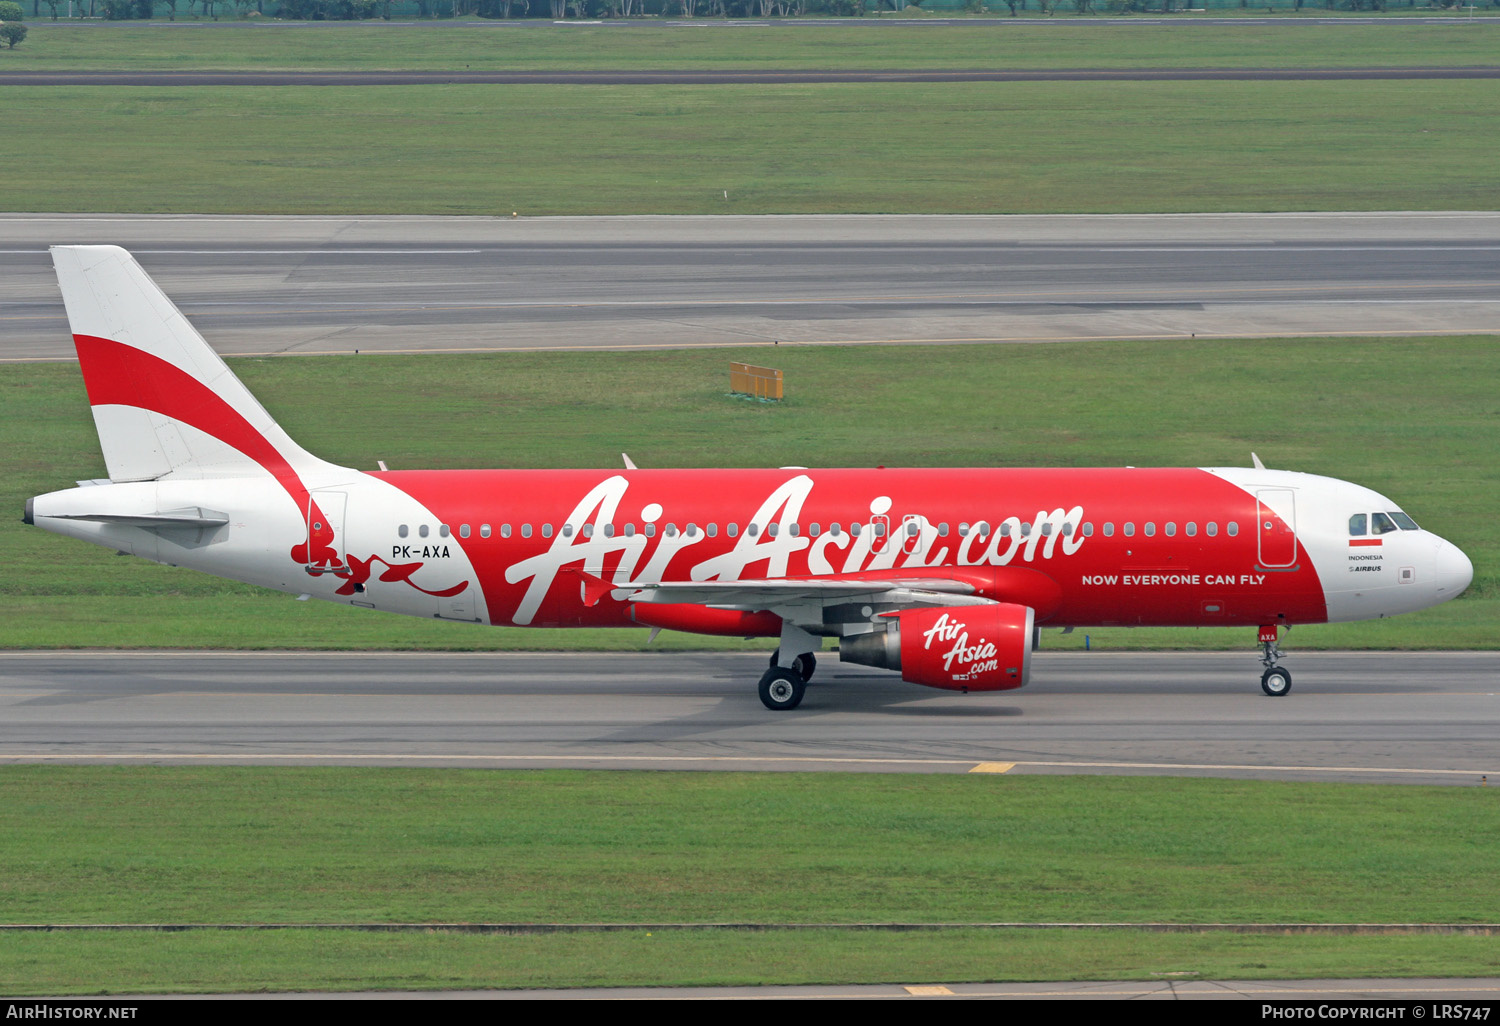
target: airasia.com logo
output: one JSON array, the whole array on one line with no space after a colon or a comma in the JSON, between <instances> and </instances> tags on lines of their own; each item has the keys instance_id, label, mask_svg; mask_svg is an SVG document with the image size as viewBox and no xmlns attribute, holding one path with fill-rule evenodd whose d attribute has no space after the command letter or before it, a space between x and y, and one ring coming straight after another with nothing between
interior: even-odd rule
<instances>
[{"instance_id":1,"label":"airasia.com logo","mask_svg":"<svg viewBox=\"0 0 1500 1026\"><path fill-rule=\"evenodd\" d=\"M616 559L611 582L618 587L641 586L675 577L696 581L782 578L794 570L820 576L902 567L969 566L1004 566L1016 561L1052 560L1055 551L1070 557L1084 544L1085 536L1076 528L1083 518L1083 507L1040 509L1024 528L1020 516L1008 516L991 526L983 520L951 542L927 517L914 516L915 534L907 535L908 524L898 526L900 544L879 544L875 531L824 533L816 537L800 532L804 504L815 483L808 475L797 475L775 488L746 521L747 529L725 550L684 566L694 556L686 550L711 541L703 531L666 533L653 540L650 535L606 532L603 526L614 523L630 482L621 475L613 475L596 486L578 502L547 549L507 566L504 579L510 584L531 581L511 620L520 625L531 623L561 568L576 563L599 568ZM650 525L669 516L662 503L653 501L642 506L639 520ZM893 506L890 496L879 495L867 504L872 518L886 516Z\"/></svg>"},{"instance_id":2,"label":"airasia.com logo","mask_svg":"<svg viewBox=\"0 0 1500 1026\"><path fill-rule=\"evenodd\" d=\"M976 645L968 645L967 624L950 618L949 614L943 613L930 629L924 632L924 650L931 650L934 642L941 644L953 642L952 646L944 655L944 671L952 673L955 662L969 664L966 673L970 675L998 669L997 650L994 644L981 637Z\"/></svg>"}]
</instances>

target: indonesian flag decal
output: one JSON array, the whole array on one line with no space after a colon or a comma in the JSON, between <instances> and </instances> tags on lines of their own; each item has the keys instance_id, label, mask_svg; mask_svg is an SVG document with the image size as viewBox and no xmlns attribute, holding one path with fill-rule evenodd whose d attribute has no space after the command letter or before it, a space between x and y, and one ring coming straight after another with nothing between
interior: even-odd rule
<instances>
[{"instance_id":1,"label":"indonesian flag decal","mask_svg":"<svg viewBox=\"0 0 1500 1026\"><path fill-rule=\"evenodd\" d=\"M1351 539L1349 543L1350 547L1380 547L1384 541L1378 537L1373 538L1357 538Z\"/></svg>"}]
</instances>

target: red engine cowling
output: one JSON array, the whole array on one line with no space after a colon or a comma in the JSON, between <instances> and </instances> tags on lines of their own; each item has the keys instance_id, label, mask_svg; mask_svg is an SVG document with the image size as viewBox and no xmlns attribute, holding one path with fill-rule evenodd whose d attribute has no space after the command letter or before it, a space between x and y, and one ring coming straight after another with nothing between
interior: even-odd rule
<instances>
[{"instance_id":1,"label":"red engine cowling","mask_svg":"<svg viewBox=\"0 0 1500 1026\"><path fill-rule=\"evenodd\" d=\"M1025 686L1029 677L1029 659L1035 616L1032 607L1001 602L993 605L907 610L890 617L892 621L886 631L843 638L840 643L840 660L900 670L905 681L940 688L965 691L1005 690Z\"/></svg>"},{"instance_id":2,"label":"red engine cowling","mask_svg":"<svg viewBox=\"0 0 1500 1026\"><path fill-rule=\"evenodd\" d=\"M963 691L1005 690L1023 687L1029 679L1029 660L1035 615L1031 607L1001 602L995 605L909 610L899 614L901 668L903 680L928 686Z\"/></svg>"}]
</instances>

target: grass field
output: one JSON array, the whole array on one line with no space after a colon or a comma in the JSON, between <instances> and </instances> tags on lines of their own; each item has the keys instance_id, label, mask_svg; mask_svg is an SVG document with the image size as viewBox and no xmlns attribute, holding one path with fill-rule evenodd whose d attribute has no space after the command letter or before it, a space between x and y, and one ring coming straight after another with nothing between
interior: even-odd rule
<instances>
[{"instance_id":1,"label":"grass field","mask_svg":"<svg viewBox=\"0 0 1500 1026\"><path fill-rule=\"evenodd\" d=\"M1492 183L1476 170L1500 161L1500 136L1491 129L1500 81L996 83L908 84L882 94L867 85L707 86L434 86L403 88L53 88L22 92L8 114L0 170L11 210L140 212L509 214L1003 213L1434 209L1487 209L1495 203Z\"/></svg>"},{"instance_id":2,"label":"grass field","mask_svg":"<svg viewBox=\"0 0 1500 1026\"><path fill-rule=\"evenodd\" d=\"M1479 824L1493 822L1493 790L1140 778L625 773L324 769L3 767L0 818L0 922L158 923L541 922L659 923L1324 922L1496 922L1495 854ZM1500 968L1493 939L1466 937L1278 937L953 931L883 935L845 931L649 935L643 930L610 935L493 936L272 933L252 934L0 935L0 992L141 988L518 986L614 984L1147 977L1151 971L1196 971L1209 976L1486 975Z\"/></svg>"},{"instance_id":3,"label":"grass field","mask_svg":"<svg viewBox=\"0 0 1500 1026\"><path fill-rule=\"evenodd\" d=\"M1476 563L1476 584L1458 601L1393 621L1298 628L1289 641L1297 647L1490 648L1500 644L1497 582L1500 426L1493 382L1500 378L1500 346L1480 338L1276 341L1271 362L1264 342L1162 342L778 349L776 362L788 374L789 399L774 407L726 396L727 361L766 358L763 350L244 359L232 364L293 437L323 457L357 467L478 467L615 466L623 449L642 466L940 466L1247 465L1253 449L1272 466L1352 479L1393 497L1423 525L1459 544ZM311 603L133 559L26 527L15 517L0 518L0 591L7 604L0 635L4 647L484 648L641 647L645 631L551 631L475 628ZM26 497L105 474L76 366L12 364L0 367L0 508L19 512ZM1095 647L1244 647L1252 640L1236 630L1089 631ZM667 635L662 643L711 648L741 642ZM1044 639L1049 647L1082 646L1079 634ZM369 414L370 395L383 396L378 419Z\"/></svg>"},{"instance_id":4,"label":"grass field","mask_svg":"<svg viewBox=\"0 0 1500 1026\"><path fill-rule=\"evenodd\" d=\"M1141 25L1114 18L1112 25L1081 28L1063 16L1046 25L959 27L831 23L810 27L715 23L612 26L559 26L497 22L485 25L413 25L301 23L177 26L160 19L150 24L52 25L45 18L28 20L29 36L20 47L0 54L0 69L256 70L497 68L508 70L766 68L872 69L877 68L1011 68L1453 66L1495 64L1497 25L1466 23L1457 15L1452 25Z\"/></svg>"}]
</instances>

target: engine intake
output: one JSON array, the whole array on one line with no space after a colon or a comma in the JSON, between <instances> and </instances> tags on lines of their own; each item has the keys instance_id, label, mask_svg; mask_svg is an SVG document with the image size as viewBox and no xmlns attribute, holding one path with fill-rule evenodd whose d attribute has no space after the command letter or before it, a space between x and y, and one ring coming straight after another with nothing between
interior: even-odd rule
<instances>
[{"instance_id":1,"label":"engine intake","mask_svg":"<svg viewBox=\"0 0 1500 1026\"><path fill-rule=\"evenodd\" d=\"M1029 678L1029 660L1035 617L1032 607L1002 602L993 605L907 610L894 615L885 630L840 639L840 661L900 670L904 680L925 686L964 691L1006 690L1024 686Z\"/></svg>"}]
</instances>

